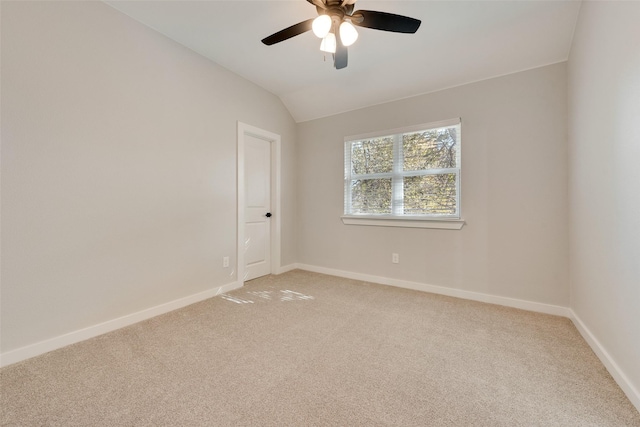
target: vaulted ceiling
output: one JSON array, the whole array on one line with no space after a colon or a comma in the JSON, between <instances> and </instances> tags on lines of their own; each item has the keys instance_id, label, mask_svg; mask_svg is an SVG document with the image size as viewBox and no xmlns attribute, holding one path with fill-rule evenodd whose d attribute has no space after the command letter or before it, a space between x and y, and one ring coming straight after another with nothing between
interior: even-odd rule
<instances>
[{"instance_id":1,"label":"vaulted ceiling","mask_svg":"<svg viewBox=\"0 0 640 427\"><path fill-rule=\"evenodd\" d=\"M409 16L422 20L422 25L416 34L399 34L358 27L359 39L349 49L349 63L347 69L334 70L331 54L325 54L319 50L320 41L311 31L272 46L266 46L259 41L265 37L288 26L317 16L316 8L304 0L280 1L188 1L182 0L138 1L106 1L113 7L280 97L296 121L300 122L442 89L563 61L568 58L574 29L580 7L580 1L405 1L359 0L354 7Z\"/></svg>"}]
</instances>

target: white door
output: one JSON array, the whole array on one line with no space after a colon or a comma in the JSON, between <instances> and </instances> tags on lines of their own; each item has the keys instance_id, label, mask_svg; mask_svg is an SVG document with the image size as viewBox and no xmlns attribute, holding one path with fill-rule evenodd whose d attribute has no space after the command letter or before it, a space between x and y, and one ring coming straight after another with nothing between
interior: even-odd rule
<instances>
[{"instance_id":1,"label":"white door","mask_svg":"<svg viewBox=\"0 0 640 427\"><path fill-rule=\"evenodd\" d=\"M271 173L271 149L270 142L245 134L244 158L245 192L245 231L244 235L245 245L245 280L249 280L266 275L271 274L271 226L270 222L271 210L271 187L270 183Z\"/></svg>"}]
</instances>

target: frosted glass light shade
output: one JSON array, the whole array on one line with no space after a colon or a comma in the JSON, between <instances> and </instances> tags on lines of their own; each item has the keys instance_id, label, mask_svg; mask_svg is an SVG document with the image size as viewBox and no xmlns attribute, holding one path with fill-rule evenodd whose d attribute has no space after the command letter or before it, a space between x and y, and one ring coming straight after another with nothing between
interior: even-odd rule
<instances>
[{"instance_id":1,"label":"frosted glass light shade","mask_svg":"<svg viewBox=\"0 0 640 427\"><path fill-rule=\"evenodd\" d=\"M328 33L323 39L321 43L320 50L326 52L331 53L335 53L336 51L336 39L335 34L331 33Z\"/></svg>"},{"instance_id":2,"label":"frosted glass light shade","mask_svg":"<svg viewBox=\"0 0 640 427\"><path fill-rule=\"evenodd\" d=\"M340 37L341 41L344 46L349 46L353 44L358 38L358 34L354 26L348 21L344 21L340 26L339 30L340 32Z\"/></svg>"},{"instance_id":3,"label":"frosted glass light shade","mask_svg":"<svg viewBox=\"0 0 640 427\"><path fill-rule=\"evenodd\" d=\"M320 38L325 38L330 31L332 22L331 18L327 15L321 15L314 19L312 25L312 29L315 35Z\"/></svg>"}]
</instances>

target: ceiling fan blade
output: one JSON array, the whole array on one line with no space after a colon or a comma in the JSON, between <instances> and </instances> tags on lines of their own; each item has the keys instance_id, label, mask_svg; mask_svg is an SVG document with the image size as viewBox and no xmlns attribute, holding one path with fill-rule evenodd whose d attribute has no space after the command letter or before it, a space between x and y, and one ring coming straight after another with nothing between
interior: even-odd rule
<instances>
[{"instance_id":1,"label":"ceiling fan blade","mask_svg":"<svg viewBox=\"0 0 640 427\"><path fill-rule=\"evenodd\" d=\"M415 33L418 29L421 23L419 19L383 12L364 10L357 10L352 16L352 23L357 26L392 32L405 33Z\"/></svg>"},{"instance_id":2,"label":"ceiling fan blade","mask_svg":"<svg viewBox=\"0 0 640 427\"><path fill-rule=\"evenodd\" d=\"M344 9L344 10L347 15L351 15L352 14L355 7L355 4L356 0L342 0L340 7Z\"/></svg>"},{"instance_id":3,"label":"ceiling fan blade","mask_svg":"<svg viewBox=\"0 0 640 427\"><path fill-rule=\"evenodd\" d=\"M343 45L343 43L338 35L336 38L336 52L334 55L334 65L336 69L341 69L346 67L348 63L348 54L347 47Z\"/></svg>"},{"instance_id":4,"label":"ceiling fan blade","mask_svg":"<svg viewBox=\"0 0 640 427\"><path fill-rule=\"evenodd\" d=\"M283 41L308 31L312 30L312 25L313 19L310 19L291 26L275 33L263 39L262 43L269 46Z\"/></svg>"}]
</instances>

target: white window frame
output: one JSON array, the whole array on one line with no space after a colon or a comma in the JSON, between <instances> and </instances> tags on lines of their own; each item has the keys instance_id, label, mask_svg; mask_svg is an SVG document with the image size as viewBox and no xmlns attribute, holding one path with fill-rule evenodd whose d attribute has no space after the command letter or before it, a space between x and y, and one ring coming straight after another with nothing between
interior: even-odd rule
<instances>
[{"instance_id":1,"label":"white window frame","mask_svg":"<svg viewBox=\"0 0 640 427\"><path fill-rule=\"evenodd\" d=\"M453 126L462 124L460 118L453 119L382 131L344 137L345 160L344 165L344 214L341 219L345 225L356 225L450 229L461 229L464 224L461 215L461 166L459 161L456 168L434 169L407 172L403 171L402 152L402 135L404 134L445 127ZM456 193L457 215L403 215L403 199L396 197L403 192L403 177L410 176L419 176L445 173L456 173ZM383 137L394 137L394 155L392 172L362 175L352 175L351 160L351 143L359 141ZM351 200L351 183L353 179L364 178L392 178L392 189L391 214L350 214ZM461 150L461 135L458 133L458 150Z\"/></svg>"}]
</instances>

